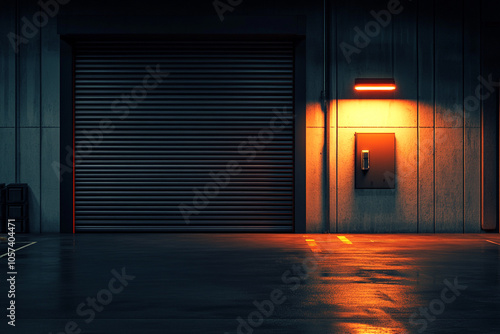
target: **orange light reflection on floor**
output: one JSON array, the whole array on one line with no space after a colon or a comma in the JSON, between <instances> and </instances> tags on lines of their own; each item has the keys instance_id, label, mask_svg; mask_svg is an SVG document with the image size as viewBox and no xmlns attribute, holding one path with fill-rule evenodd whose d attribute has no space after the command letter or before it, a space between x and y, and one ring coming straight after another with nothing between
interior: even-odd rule
<instances>
[{"instance_id":1,"label":"orange light reflection on floor","mask_svg":"<svg viewBox=\"0 0 500 334\"><path fill-rule=\"evenodd\" d=\"M339 323L332 323L330 333L377 334L399 334L408 333L409 324L407 315L415 311L411 306L416 303L413 285L416 278L414 273L418 268L412 262L411 258L400 256L396 258L390 255L390 249L395 246L391 244L378 243L375 247L371 237L329 235L324 237L318 236L315 241L322 246L322 254L335 254L335 256L321 263L321 291L312 291L317 297L316 302L324 308L335 310L335 316L345 320ZM353 242L347 245L342 240ZM379 242L387 242L380 237Z\"/></svg>"},{"instance_id":2,"label":"orange light reflection on floor","mask_svg":"<svg viewBox=\"0 0 500 334\"><path fill-rule=\"evenodd\" d=\"M350 323L345 326L349 328L348 333L359 334L395 334L408 333L406 332L401 332L401 328L389 328L370 325L358 323Z\"/></svg>"},{"instance_id":3,"label":"orange light reflection on floor","mask_svg":"<svg viewBox=\"0 0 500 334\"><path fill-rule=\"evenodd\" d=\"M321 252L321 249L320 251L319 247L315 241L315 239L305 239L306 242L313 252Z\"/></svg>"}]
</instances>

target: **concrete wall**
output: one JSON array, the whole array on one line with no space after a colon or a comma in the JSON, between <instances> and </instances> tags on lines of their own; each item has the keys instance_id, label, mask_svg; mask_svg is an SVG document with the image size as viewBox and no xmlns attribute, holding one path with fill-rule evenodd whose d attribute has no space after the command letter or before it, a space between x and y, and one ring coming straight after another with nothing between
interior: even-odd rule
<instances>
[{"instance_id":1,"label":"concrete wall","mask_svg":"<svg viewBox=\"0 0 500 334\"><path fill-rule=\"evenodd\" d=\"M388 7L388 0L327 1L327 94L331 123L326 127L325 107L322 102L323 78L323 1L260 1L244 1L225 16L234 19L243 16L302 15L306 18L307 173L307 231L315 232L481 232L481 167L480 160L481 130L481 105L467 109L464 101L471 102L479 82L477 78L481 71L481 10L476 1L453 2L449 0L401 0L402 12L392 15L387 25L372 33L368 45L361 47L347 60L340 46L343 42L355 47L356 27L364 29L367 24L374 21L371 11L378 12ZM223 27L210 1L168 3L159 0L131 1L66 0L40 30L34 31L16 54L7 36L10 31L22 35L23 16L32 22L34 14L41 10L34 0L11 0L0 3L0 149L3 159L0 165L0 182L27 182L31 188L31 232L58 232L60 223L60 207L59 181L52 164L59 161L60 149L59 137L60 115L71 110L59 110L59 36L57 32L57 17L66 15L97 16L99 20L105 20L107 15L185 16L187 25L196 24L199 17L210 18ZM395 132L397 145L396 159L397 185L395 190L354 190L354 136L356 132ZM395 99L361 99L352 91L356 77L394 77L398 87ZM330 144L327 148L325 128L330 132Z\"/></svg>"},{"instance_id":2,"label":"concrete wall","mask_svg":"<svg viewBox=\"0 0 500 334\"><path fill-rule=\"evenodd\" d=\"M0 109L0 150L3 158L0 167L0 182L10 183L17 182L29 183L30 189L30 230L35 233L46 232L58 232L60 228L60 181L53 168L60 162L60 114L73 112L60 109L60 37L58 33L58 21L66 17L81 17L83 22L103 22L109 17L124 19L114 28L129 27L134 16L141 17L138 21L151 17L164 18L165 24L158 29L166 33L171 29L177 33L185 33L183 27L168 25L169 19L182 17L186 30L196 26L198 30L204 28L202 22L208 22L212 30L222 34L231 34L238 25L238 18L242 16L262 17L293 16L306 17L306 35L307 99L319 101L323 82L322 1L245 1L224 13L224 21L220 20L212 1L166 2L162 0L131 1L59 0L56 8L53 0L42 1L53 4L49 7L49 20L40 22L41 29L23 30L27 20L30 24L48 11L38 6L38 0L7 0L0 3ZM8 37L9 33L25 37L16 53ZM239 27L249 33L259 33L260 27ZM135 22L136 26L141 26L141 22Z\"/></svg>"},{"instance_id":3,"label":"concrete wall","mask_svg":"<svg viewBox=\"0 0 500 334\"><path fill-rule=\"evenodd\" d=\"M57 20L48 20L41 29L26 28L21 46L16 52L8 36L15 40L10 34L22 35L20 22L23 17L31 21L40 8L35 1L21 0L17 5L15 1L2 1L0 9L0 77L0 150L2 154L2 161L0 165L0 183L28 183L30 187L30 232L59 232L59 180L52 167L52 163L59 160L59 49L59 37L56 32Z\"/></svg>"},{"instance_id":4,"label":"concrete wall","mask_svg":"<svg viewBox=\"0 0 500 334\"><path fill-rule=\"evenodd\" d=\"M480 106L465 109L464 99L474 95L480 73L480 8L471 1L466 1L464 5L449 1L401 1L400 6L395 6L390 16L382 15L383 24L377 22L373 13L390 12L387 0L362 2L337 2L333 8L336 25L330 31L337 47L330 64L337 67L337 76L333 77L337 102L331 109L333 121L331 125L332 137L330 151L336 158L336 175L330 178L331 197L336 198L335 206L331 205L330 232L480 232L480 196L481 192L480 171ZM354 133L356 132L394 132L396 136L396 190L353 189ZM355 77L394 77L398 88L395 99L362 99L352 90ZM367 46L346 57L342 47L344 42L355 47L356 26L368 33Z\"/></svg>"},{"instance_id":5,"label":"concrete wall","mask_svg":"<svg viewBox=\"0 0 500 334\"><path fill-rule=\"evenodd\" d=\"M464 103L474 101L476 87L481 84L477 77L481 74L480 9L473 1L465 1L463 5L452 1L402 1L390 17L384 16L383 26L377 22L372 14L388 9L388 0L358 2L346 1L332 2L330 10L331 24L328 39L334 46L329 57L330 74L330 161L329 204L322 196L322 175L325 171L317 154L309 153L308 157L316 157L307 161L309 182L308 203L315 203L312 212L320 212L318 204L330 205L330 220L308 220L308 231L320 232L328 229L332 232L481 232L481 226L481 122L481 103L468 108ZM354 132L394 132L396 137L396 188L392 190L354 189ZM394 77L398 88L395 99L372 98L364 99L353 91L354 79L361 77ZM308 129L308 150L324 154L325 143L320 115L309 116ZM356 44L357 28L367 32L368 37ZM346 43L357 50L350 53Z\"/></svg>"}]
</instances>

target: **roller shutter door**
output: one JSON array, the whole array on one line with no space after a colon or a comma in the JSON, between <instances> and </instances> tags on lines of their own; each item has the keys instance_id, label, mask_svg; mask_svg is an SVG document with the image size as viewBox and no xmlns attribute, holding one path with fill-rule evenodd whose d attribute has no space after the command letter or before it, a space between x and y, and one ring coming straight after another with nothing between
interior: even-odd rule
<instances>
[{"instance_id":1,"label":"roller shutter door","mask_svg":"<svg viewBox=\"0 0 500 334\"><path fill-rule=\"evenodd\" d=\"M139 42L121 41L79 42L75 44L74 131L75 164L74 169L75 231L274 231L293 232L293 176L294 54L292 41L276 41L179 41Z\"/></svg>"}]
</instances>

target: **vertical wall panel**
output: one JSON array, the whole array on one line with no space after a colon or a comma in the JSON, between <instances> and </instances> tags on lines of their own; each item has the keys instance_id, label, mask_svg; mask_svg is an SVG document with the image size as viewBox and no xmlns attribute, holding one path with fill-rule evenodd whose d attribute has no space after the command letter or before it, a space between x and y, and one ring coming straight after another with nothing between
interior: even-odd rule
<instances>
[{"instance_id":1,"label":"vertical wall panel","mask_svg":"<svg viewBox=\"0 0 500 334\"><path fill-rule=\"evenodd\" d=\"M498 135L499 117L499 111L498 88L492 90L497 92L484 100L482 114L482 145L483 155L489 159L482 165L482 177L484 182L482 192L482 228L491 231L499 231L499 167L498 163L499 159L499 139ZM499 60L500 50L500 45L498 41L499 32L498 15L500 8L500 2L496 1L482 1L482 22L487 24L482 24L482 72L484 78L492 75L493 80L500 81L500 64ZM488 89L483 89L484 93L488 92ZM494 23L492 26L486 23Z\"/></svg>"},{"instance_id":2,"label":"vertical wall panel","mask_svg":"<svg viewBox=\"0 0 500 334\"><path fill-rule=\"evenodd\" d=\"M481 212L481 169L480 128L466 128L465 133L465 155L464 171L465 175L464 210L464 233L477 233L481 232L481 224L480 220Z\"/></svg>"},{"instance_id":3,"label":"vertical wall panel","mask_svg":"<svg viewBox=\"0 0 500 334\"><path fill-rule=\"evenodd\" d=\"M40 184L40 139L41 141L40 121L40 33L39 29L34 21L34 16L40 9L36 2L27 0L20 0L19 13L21 21L20 34L28 41L20 47L19 60L19 110L20 142L19 181L28 184L30 188L30 198L29 196L30 207L29 211L30 219L29 228L32 233L40 233L40 201L41 197Z\"/></svg>"},{"instance_id":4,"label":"vertical wall panel","mask_svg":"<svg viewBox=\"0 0 500 334\"><path fill-rule=\"evenodd\" d=\"M330 122L327 126L330 132L330 141L328 149L329 151L329 161L330 167L329 172L329 192L330 196L329 207L329 227L329 231L333 233L337 232L337 157L337 59L337 51L338 47L337 36L337 10L335 1L330 1L328 11L327 19L329 23L328 29L328 59L327 63L328 75L327 79L329 91L329 106L328 110L330 118Z\"/></svg>"},{"instance_id":5,"label":"vertical wall panel","mask_svg":"<svg viewBox=\"0 0 500 334\"><path fill-rule=\"evenodd\" d=\"M29 41L20 47L20 97L19 101L20 105L20 127L39 127L40 125L40 31L33 23L33 17L40 9L36 2L28 0L20 0L20 16L33 25L34 29L30 29L28 24L22 23L21 34Z\"/></svg>"},{"instance_id":6,"label":"vertical wall panel","mask_svg":"<svg viewBox=\"0 0 500 334\"><path fill-rule=\"evenodd\" d=\"M16 122L16 55L14 49L8 39L9 34L16 32L15 1L3 1L0 5L0 103L0 183L14 183L16 176L16 132L15 128Z\"/></svg>"},{"instance_id":7,"label":"vertical wall panel","mask_svg":"<svg viewBox=\"0 0 500 334\"><path fill-rule=\"evenodd\" d=\"M325 135L325 112L322 100L322 94L324 79L324 56L323 47L324 43L323 34L323 1L314 0L303 4L308 13L309 18L306 29L306 80L307 84L306 95L306 99L307 103L306 108L306 160L306 223L307 231L312 233L324 231L327 218L325 215L327 203L327 197L325 193L327 187L325 183L327 172L324 167L326 162L323 158L326 156Z\"/></svg>"},{"instance_id":8,"label":"vertical wall panel","mask_svg":"<svg viewBox=\"0 0 500 334\"><path fill-rule=\"evenodd\" d=\"M462 18L463 12L462 3L450 0L438 0L436 4L435 31L435 79L436 127L463 127L463 35Z\"/></svg>"},{"instance_id":9,"label":"vertical wall panel","mask_svg":"<svg viewBox=\"0 0 500 334\"><path fill-rule=\"evenodd\" d=\"M448 0L436 1L435 34L435 92L436 126L435 148L436 152L435 168L436 232L463 232L463 190L464 166L463 147L463 27L463 10L462 3Z\"/></svg>"},{"instance_id":10,"label":"vertical wall panel","mask_svg":"<svg viewBox=\"0 0 500 334\"><path fill-rule=\"evenodd\" d=\"M310 14L311 20L307 22L306 57L306 79L307 83L306 98L307 103L306 114L306 127L325 127L324 121L325 117L321 103L321 93L323 89L323 60L324 56L323 49L323 18L322 11L317 10L323 7L322 1L315 0L307 3L307 6L310 7ZM324 148L318 148L321 150Z\"/></svg>"},{"instance_id":11,"label":"vertical wall panel","mask_svg":"<svg viewBox=\"0 0 500 334\"><path fill-rule=\"evenodd\" d=\"M393 57L394 77L397 87L395 97L400 103L404 101L404 108L399 111L406 110L405 114L409 115L412 121L411 125L417 127L418 125L418 116L417 112L418 106L418 67L416 66L418 58L417 45L417 3L404 1L402 12L393 18L393 44L394 52ZM406 159L405 164L400 164L400 168L395 172L398 178L397 185L399 191L407 191L404 195L410 203L405 212L413 212L416 217L407 223L408 231L417 232L418 218L418 185L417 171L418 167L417 163L418 153L417 129L405 129L404 136L411 136L410 142L400 137L396 139L398 151L396 153L396 159ZM415 184L409 184L407 180L412 180L417 181ZM401 169L402 165L406 169Z\"/></svg>"},{"instance_id":12,"label":"vertical wall panel","mask_svg":"<svg viewBox=\"0 0 500 334\"><path fill-rule=\"evenodd\" d=\"M57 31L57 18L55 17L49 20L46 26L44 26L41 32L41 124L41 197L40 205L41 207L41 232L60 232L60 181L53 168L53 163L60 160L60 154L59 150L60 142L59 134L60 116L60 40Z\"/></svg>"},{"instance_id":13,"label":"vertical wall panel","mask_svg":"<svg viewBox=\"0 0 500 334\"><path fill-rule=\"evenodd\" d=\"M418 48L418 93L419 127L434 127L434 0L418 0L418 36L417 40Z\"/></svg>"},{"instance_id":14,"label":"vertical wall panel","mask_svg":"<svg viewBox=\"0 0 500 334\"><path fill-rule=\"evenodd\" d=\"M481 73L480 48L481 48L480 31L480 8L475 2L469 1L465 1L464 30L464 96L465 118L465 127L480 127L480 118L481 102L479 96L475 93L481 82L478 79Z\"/></svg>"},{"instance_id":15,"label":"vertical wall panel","mask_svg":"<svg viewBox=\"0 0 500 334\"><path fill-rule=\"evenodd\" d=\"M447 233L459 233L463 232L463 171L463 129L459 128L436 128L436 145L435 150L436 159L435 182L436 210L436 232Z\"/></svg>"},{"instance_id":16,"label":"vertical wall panel","mask_svg":"<svg viewBox=\"0 0 500 334\"><path fill-rule=\"evenodd\" d=\"M417 49L417 27L416 23L417 17L417 4L414 0L413 2L404 2L403 8L401 13L393 16L393 38L394 56L393 54L394 77L397 87L395 98L407 101L412 109L417 109L417 91L418 75L417 58L418 54Z\"/></svg>"},{"instance_id":17,"label":"vertical wall panel","mask_svg":"<svg viewBox=\"0 0 500 334\"><path fill-rule=\"evenodd\" d=\"M418 185L419 189L418 193L419 199L419 233L434 233L434 128L421 128L419 138L419 178Z\"/></svg>"},{"instance_id":18,"label":"vertical wall panel","mask_svg":"<svg viewBox=\"0 0 500 334\"><path fill-rule=\"evenodd\" d=\"M59 146L60 142L59 137L59 128L42 128L41 159L41 196L40 200L41 214L41 232L60 232L60 188L60 184L58 176L52 165L54 161L59 161Z\"/></svg>"},{"instance_id":19,"label":"vertical wall panel","mask_svg":"<svg viewBox=\"0 0 500 334\"><path fill-rule=\"evenodd\" d=\"M0 150L2 157L0 161L0 183L6 183L6 184L15 182L16 155L15 134L15 128L4 128L0 127Z\"/></svg>"},{"instance_id":20,"label":"vertical wall panel","mask_svg":"<svg viewBox=\"0 0 500 334\"><path fill-rule=\"evenodd\" d=\"M20 128L20 182L28 184L30 188L29 209L30 222L29 227L31 233L40 233L40 199L40 170L40 128Z\"/></svg>"},{"instance_id":21,"label":"vertical wall panel","mask_svg":"<svg viewBox=\"0 0 500 334\"><path fill-rule=\"evenodd\" d=\"M58 127L60 120L59 108L60 101L59 97L60 87L60 41L57 32L57 18L52 18L42 30L41 45L41 98L41 125L48 127Z\"/></svg>"},{"instance_id":22,"label":"vertical wall panel","mask_svg":"<svg viewBox=\"0 0 500 334\"><path fill-rule=\"evenodd\" d=\"M481 72L480 50L481 46L480 35L480 7L475 3L471 1L465 1L464 30L464 107L465 111L464 152L464 233L476 233L481 232L481 138L481 100L477 90L479 86L480 82L478 78Z\"/></svg>"},{"instance_id":23,"label":"vertical wall panel","mask_svg":"<svg viewBox=\"0 0 500 334\"><path fill-rule=\"evenodd\" d=\"M330 161L330 167L329 171L330 179L329 185L330 199L329 203L330 207L330 223L329 232L333 233L337 233L337 182L336 178L337 174L337 167L336 163L337 159L337 135L336 137L337 129L334 125L330 129L330 153L329 157ZM332 118L335 119L335 112L336 108L333 107L329 110L332 114Z\"/></svg>"},{"instance_id":24,"label":"vertical wall panel","mask_svg":"<svg viewBox=\"0 0 500 334\"><path fill-rule=\"evenodd\" d=\"M15 7L15 1L3 1L0 5L0 51L1 49L0 58L0 127L15 127L15 115L16 81L16 55L14 49L9 41L8 35L12 37L11 33L15 34L16 30Z\"/></svg>"},{"instance_id":25,"label":"vertical wall panel","mask_svg":"<svg viewBox=\"0 0 500 334\"><path fill-rule=\"evenodd\" d=\"M434 227L434 158L434 118L435 114L434 95L434 6L434 0L418 0L418 33L417 44L418 60L417 64L418 72L418 121L419 128L418 132L419 142L419 177L418 181L419 211L419 217L418 230L422 233L434 233Z\"/></svg>"},{"instance_id":26,"label":"vertical wall panel","mask_svg":"<svg viewBox=\"0 0 500 334\"><path fill-rule=\"evenodd\" d=\"M465 128L464 133L464 233L476 233L481 232L481 146L480 138L481 134L481 107L482 103L477 93L477 89L480 83L478 79L481 72L481 62L480 58L481 50L481 45L480 34L481 24L480 20L481 10L477 3L470 1L464 1L464 98L465 120L464 124Z\"/></svg>"},{"instance_id":27,"label":"vertical wall panel","mask_svg":"<svg viewBox=\"0 0 500 334\"><path fill-rule=\"evenodd\" d=\"M489 180L483 186L482 193L483 197L482 210L483 210L481 223L484 230L493 230L498 228L499 220L499 214L498 210L499 200L498 196L499 184L499 168L498 164L499 158L499 140L498 136L499 108L498 95L494 94L489 98L483 101L483 126L482 141L483 155L488 157L488 161L482 166L483 180ZM487 76L491 73L500 73L500 68L485 67L483 70L483 75ZM485 45L493 43L497 43L497 33L489 32L488 40L485 41ZM497 76L494 80L500 80ZM500 49L497 45L497 50ZM484 94L487 91L483 90Z\"/></svg>"},{"instance_id":28,"label":"vertical wall panel","mask_svg":"<svg viewBox=\"0 0 500 334\"><path fill-rule=\"evenodd\" d=\"M324 165L323 157L324 139L324 128L306 128L306 135L307 140L306 151L306 210L307 232L312 233L320 233L324 231L323 223L325 219L323 215L323 199L325 198L323 190L324 175L325 171L323 167Z\"/></svg>"}]
</instances>

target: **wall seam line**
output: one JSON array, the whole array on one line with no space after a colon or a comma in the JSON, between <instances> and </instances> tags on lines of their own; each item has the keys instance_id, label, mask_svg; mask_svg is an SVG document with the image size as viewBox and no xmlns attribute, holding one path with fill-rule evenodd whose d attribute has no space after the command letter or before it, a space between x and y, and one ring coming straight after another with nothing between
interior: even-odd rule
<instances>
[{"instance_id":1,"label":"wall seam line","mask_svg":"<svg viewBox=\"0 0 500 334\"><path fill-rule=\"evenodd\" d=\"M334 232L339 233L339 208L338 177L338 173L339 165L338 167L339 153L339 125L338 121L339 107L339 99L338 64L338 60L337 45L335 45L336 59L335 63L336 67L336 71L335 76L336 83L335 87L336 91L336 106L335 110L336 124L336 141L335 145L336 149L335 176L336 180L335 187L336 196L335 197L335 208L336 206L335 215L335 224L336 228ZM336 44L338 41L338 6L336 1L335 3L335 38Z\"/></svg>"},{"instance_id":2,"label":"wall seam line","mask_svg":"<svg viewBox=\"0 0 500 334\"><path fill-rule=\"evenodd\" d=\"M433 211L434 233L436 233L436 215L437 211L436 208L437 204L436 197L436 110L436 90L435 92L436 84L436 1L434 0L433 5L434 10L433 13L433 85L432 83L433 89L433 138L433 189L434 187L433 196L433 202L434 200Z\"/></svg>"},{"instance_id":3,"label":"wall seam line","mask_svg":"<svg viewBox=\"0 0 500 334\"><path fill-rule=\"evenodd\" d=\"M43 42L43 27L40 27L39 55L39 66L40 70L39 75L39 114L40 112L39 121L39 140L40 144L39 157L39 163L40 167L39 171L40 183L39 181L40 186L39 190L40 206L39 205L40 216L38 229L38 233L42 233L42 220L43 216L42 213L43 201L42 194L43 184L42 186L43 178L43 167L42 163L43 149L43 137L42 133L43 129L42 127L43 123L43 119L42 115L43 111L43 85L42 81L43 73L43 52L42 48ZM38 11L40 17L42 13L41 8Z\"/></svg>"},{"instance_id":4,"label":"wall seam line","mask_svg":"<svg viewBox=\"0 0 500 334\"><path fill-rule=\"evenodd\" d=\"M420 77L419 73L420 69L419 64L419 6L420 1L417 1L416 8L416 46L417 60L416 64L417 80L417 187L416 191L417 195L417 233L421 232L419 228L420 222L420 161L420 103Z\"/></svg>"},{"instance_id":5,"label":"wall seam line","mask_svg":"<svg viewBox=\"0 0 500 334\"><path fill-rule=\"evenodd\" d=\"M463 169L462 173L463 181L463 213L462 211L463 217L463 232L465 235L465 220L466 202L465 198L466 190L466 183L465 185L466 180L465 173L466 169L465 162L465 152L466 146L465 142L466 134L465 128L466 130L465 97L465 86L466 82L465 67L465 0L462 0L462 81L463 79L462 86L462 93L463 115L463 140L462 157Z\"/></svg>"},{"instance_id":6,"label":"wall seam line","mask_svg":"<svg viewBox=\"0 0 500 334\"><path fill-rule=\"evenodd\" d=\"M18 183L20 182L20 63L21 47L19 47L18 51L15 55L15 85L16 89L15 96L15 145L16 149L15 160L15 182ZM20 8L19 0L15 1L15 23L16 35L19 36L20 32L19 24Z\"/></svg>"}]
</instances>

